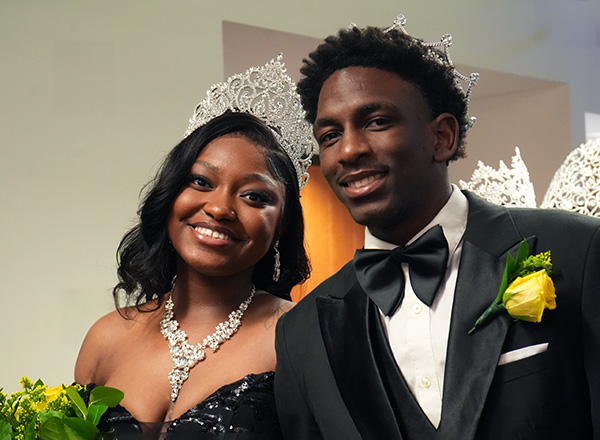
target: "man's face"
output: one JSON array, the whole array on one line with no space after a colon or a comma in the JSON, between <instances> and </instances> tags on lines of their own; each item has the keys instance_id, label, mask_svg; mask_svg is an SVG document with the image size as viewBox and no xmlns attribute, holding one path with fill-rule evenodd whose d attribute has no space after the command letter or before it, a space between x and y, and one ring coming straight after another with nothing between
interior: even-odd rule
<instances>
[{"instance_id":1,"label":"man's face","mask_svg":"<svg viewBox=\"0 0 600 440\"><path fill-rule=\"evenodd\" d=\"M440 194L447 199L449 188L447 181L446 166L435 153L437 138L436 124L422 95L414 85L401 79L395 74L374 68L350 67L337 71L326 80L320 93L314 130L319 145L322 171L336 195L348 209L356 222L367 226L375 236L392 241L404 240L395 231L402 229L414 234L427 224L439 208Z\"/></svg>"}]
</instances>

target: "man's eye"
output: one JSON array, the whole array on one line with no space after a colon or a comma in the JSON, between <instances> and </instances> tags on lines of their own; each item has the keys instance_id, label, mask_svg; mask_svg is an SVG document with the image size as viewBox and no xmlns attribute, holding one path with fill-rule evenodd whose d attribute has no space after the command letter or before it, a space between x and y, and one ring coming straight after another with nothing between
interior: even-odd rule
<instances>
[{"instance_id":1,"label":"man's eye","mask_svg":"<svg viewBox=\"0 0 600 440\"><path fill-rule=\"evenodd\" d=\"M319 144L320 146L327 145L331 143L336 140L339 136L339 132L329 132L319 137Z\"/></svg>"},{"instance_id":2,"label":"man's eye","mask_svg":"<svg viewBox=\"0 0 600 440\"><path fill-rule=\"evenodd\" d=\"M367 126L370 127L375 128L379 128L384 127L390 124L391 120L387 118L382 117L378 117L373 119L368 122Z\"/></svg>"}]
</instances>

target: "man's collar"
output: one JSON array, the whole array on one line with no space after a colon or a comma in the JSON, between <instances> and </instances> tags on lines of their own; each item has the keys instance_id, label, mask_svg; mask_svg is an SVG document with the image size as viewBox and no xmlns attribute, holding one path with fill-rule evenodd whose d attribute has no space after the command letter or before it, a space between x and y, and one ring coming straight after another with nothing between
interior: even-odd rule
<instances>
[{"instance_id":1,"label":"man's collar","mask_svg":"<svg viewBox=\"0 0 600 440\"><path fill-rule=\"evenodd\" d=\"M407 242L407 245L413 242L419 237L432 227L439 224L442 228L448 244L451 255L458 245L464 233L466 227L468 212L468 202L466 198L456 185L452 184L452 192L448 200L431 222L427 225ZM367 227L365 230L365 241L364 245L365 249L379 249L390 250L399 246L382 240L381 240L371 234Z\"/></svg>"}]
</instances>

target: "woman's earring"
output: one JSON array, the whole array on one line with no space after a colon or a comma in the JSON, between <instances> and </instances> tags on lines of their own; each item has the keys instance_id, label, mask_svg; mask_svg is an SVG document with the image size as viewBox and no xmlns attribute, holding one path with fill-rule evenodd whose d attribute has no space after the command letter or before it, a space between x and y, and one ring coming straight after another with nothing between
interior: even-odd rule
<instances>
[{"instance_id":1,"label":"woman's earring","mask_svg":"<svg viewBox=\"0 0 600 440\"><path fill-rule=\"evenodd\" d=\"M279 240L277 240L274 244L273 248L275 252L274 261L274 267L273 280L274 282L278 282L280 277L280 254L278 248Z\"/></svg>"}]
</instances>

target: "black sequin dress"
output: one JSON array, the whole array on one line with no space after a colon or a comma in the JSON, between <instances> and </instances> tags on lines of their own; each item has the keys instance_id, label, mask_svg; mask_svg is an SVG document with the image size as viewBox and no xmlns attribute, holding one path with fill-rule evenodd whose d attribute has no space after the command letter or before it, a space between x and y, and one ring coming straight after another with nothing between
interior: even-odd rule
<instances>
[{"instance_id":1,"label":"black sequin dress","mask_svg":"<svg viewBox=\"0 0 600 440\"><path fill-rule=\"evenodd\" d=\"M186 412L180 417L169 422L147 423L137 421L122 405L109 409L98 426L104 432L114 430L114 435L107 435L105 439L132 440L188 440L205 439L214 440L218 439L235 440L274 440L282 438L275 407L273 388L274 372L267 372L259 374L251 374L236 382L223 386L203 401ZM92 390L93 385L87 389Z\"/></svg>"}]
</instances>

